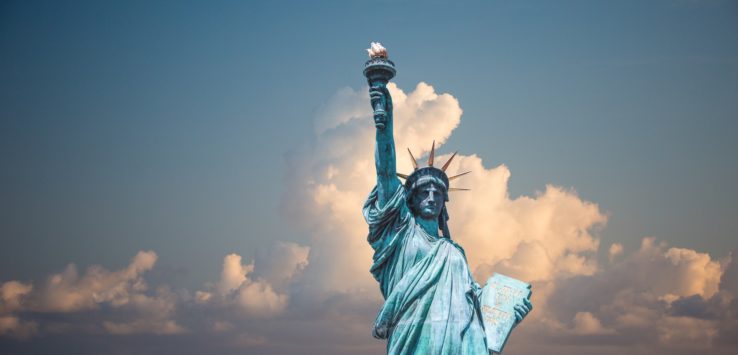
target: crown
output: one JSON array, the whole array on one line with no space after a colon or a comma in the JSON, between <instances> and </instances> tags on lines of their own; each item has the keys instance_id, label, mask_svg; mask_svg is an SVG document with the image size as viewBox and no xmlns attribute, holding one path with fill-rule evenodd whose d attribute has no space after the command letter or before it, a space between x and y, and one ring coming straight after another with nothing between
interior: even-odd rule
<instances>
[{"instance_id":1,"label":"crown","mask_svg":"<svg viewBox=\"0 0 738 355\"><path fill-rule=\"evenodd\" d=\"M413 173L409 175L397 173L398 177L405 179L405 186L407 191L411 191L417 186L423 183L434 180L443 182L445 190L449 192L456 191L468 191L471 189L463 188L457 188L449 186L450 181L467 174L472 171L469 171L450 177L449 178L445 172L457 153L456 151L441 168L434 167L435 149L435 140L433 142L429 157L427 162L428 166L419 168L416 160L409 148L407 149L411 159L414 169Z\"/></svg>"}]
</instances>

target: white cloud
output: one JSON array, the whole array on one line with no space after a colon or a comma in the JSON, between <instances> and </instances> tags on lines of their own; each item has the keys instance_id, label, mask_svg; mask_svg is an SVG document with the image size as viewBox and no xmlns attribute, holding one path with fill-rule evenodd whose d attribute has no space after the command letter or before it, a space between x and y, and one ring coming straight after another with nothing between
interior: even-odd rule
<instances>
[{"instance_id":1,"label":"white cloud","mask_svg":"<svg viewBox=\"0 0 738 355\"><path fill-rule=\"evenodd\" d=\"M141 251L133 258L128 266L120 270L110 271L100 266L90 266L83 275L79 275L75 264L69 264L63 272L52 275L38 288L15 281L6 282L0 288L2 299L2 312L11 314L3 316L0 322L1 333L16 333L25 337L35 334L40 330L38 322L22 320L19 315L29 311L39 313L70 313L84 311L100 310L103 305L110 306L110 312L120 311L119 321L100 320L104 329L113 334L126 334L148 332L163 334L177 333L186 331L174 320L177 297L165 287L159 287L153 295L147 294L148 287L145 282L142 275L153 268L158 256L152 251ZM71 328L68 324L56 324L57 329Z\"/></svg>"},{"instance_id":2,"label":"white cloud","mask_svg":"<svg viewBox=\"0 0 738 355\"><path fill-rule=\"evenodd\" d=\"M731 253L727 259L723 262L724 268L724 272L721 278L720 289L724 290L730 293L736 297L738 297L738 249L734 249Z\"/></svg>"},{"instance_id":3,"label":"white cloud","mask_svg":"<svg viewBox=\"0 0 738 355\"><path fill-rule=\"evenodd\" d=\"M38 324L34 321L24 321L17 317L12 315L0 315L0 336L7 336L20 339L27 339L37 333L38 329Z\"/></svg>"},{"instance_id":4,"label":"white cloud","mask_svg":"<svg viewBox=\"0 0 738 355\"><path fill-rule=\"evenodd\" d=\"M495 271L533 282L533 298L536 308L519 332L538 339L529 330L547 334L548 339L567 337L606 337L623 340L623 345L634 339L645 349L657 349L685 337L705 347L715 336L716 322L697 320L693 317L674 315L669 302L676 302L692 295L707 299L717 294L722 271L721 264L706 254L687 249L671 248L647 238L639 251L625 256L621 244L612 244L607 252L610 263L601 266L597 259L600 243L597 233L609 220L597 204L581 199L574 190L551 185L534 195L511 198L507 189L511 172L506 166L486 167L480 157L462 152L448 169L450 175L468 171L473 172L453 182L455 186L472 188L472 193L453 193L449 206L451 234L464 248L476 278L481 282ZM296 150L289 159L290 172L283 208L312 236L309 264L299 281L301 296L316 304L339 298L358 308L359 300L378 306L381 301L376 283L368 274L372 252L365 240L367 229L360 215L360 207L374 183L374 129L367 92L342 89L316 119L316 135L311 143ZM411 166L405 148L409 146L418 160L429 151L432 139L441 148L460 121L462 111L453 95L436 93L432 86L422 83L408 94L393 85L389 86L395 104L395 131L399 172L410 172ZM447 154L436 158L440 163L449 158ZM671 324L670 331L659 324ZM371 323L372 313L364 320Z\"/></svg>"},{"instance_id":5,"label":"white cloud","mask_svg":"<svg viewBox=\"0 0 738 355\"><path fill-rule=\"evenodd\" d=\"M73 264L40 285L11 281L0 285L0 335L26 337L43 331L43 323L31 318L29 311L44 313L100 312L98 322L109 334L176 334L189 331L208 334L229 347L281 353L381 353L384 344L371 338L371 323L382 300L379 290L369 271L373 254L366 240L367 229L360 209L374 182L374 128L366 90L343 89L317 114L313 140L298 148L288 157L289 171L282 210L308 235L308 247L282 241L255 253L255 259L245 262L239 254L226 255L219 280L198 291L175 293L162 286L150 292L142 276L154 267L157 258L154 252L140 252L126 268L111 272L97 265L80 276ZM454 193L449 204L451 234L465 249L470 264L479 283L496 271L532 282L535 310L515 332L507 349L522 354L546 353L557 354L641 354L707 352L728 353L738 337L738 264L733 257L718 261L708 254L660 243L647 237L637 251L627 254L620 243L612 243L604 255L610 262L598 263L599 240L597 233L609 220L597 204L583 199L572 189L550 185L530 196L510 197L508 187L512 172L504 165L487 168L479 155L461 153L449 168L449 175L471 170L470 174L453 182L456 186L473 188L471 193ZM392 84L388 87L394 98L398 170L406 173L412 170L405 148L409 147L418 159L428 153L432 139L441 149L461 120L462 109L454 96L436 93L433 87L422 82L407 94ZM102 312L109 309L118 310L126 316L108 319ZM438 156L437 162L445 162L449 154Z\"/></svg>"},{"instance_id":6,"label":"white cloud","mask_svg":"<svg viewBox=\"0 0 738 355\"><path fill-rule=\"evenodd\" d=\"M33 286L30 284L26 284L16 281L9 281L0 285L0 307L0 314L14 311L20 308L23 300L32 290Z\"/></svg>"},{"instance_id":7,"label":"white cloud","mask_svg":"<svg viewBox=\"0 0 738 355\"><path fill-rule=\"evenodd\" d=\"M195 301L198 303L205 303L209 302L212 298L213 297L213 293L212 292L202 291L196 291L195 294Z\"/></svg>"},{"instance_id":8,"label":"white cloud","mask_svg":"<svg viewBox=\"0 0 738 355\"><path fill-rule=\"evenodd\" d=\"M688 249L669 247L665 242L657 243L654 238L644 238L639 250L630 256L628 260L613 269L627 286L646 291L658 297L670 295L681 297L696 295L708 298L714 295L718 289L722 272L719 262L714 260L707 254Z\"/></svg>"},{"instance_id":9,"label":"white cloud","mask_svg":"<svg viewBox=\"0 0 738 355\"><path fill-rule=\"evenodd\" d=\"M574 317L573 321L574 325L573 330L574 333L580 335L588 335L611 334L615 332L611 329L604 328L599 320L590 312L577 312Z\"/></svg>"},{"instance_id":10,"label":"white cloud","mask_svg":"<svg viewBox=\"0 0 738 355\"><path fill-rule=\"evenodd\" d=\"M709 350L722 329L726 329L727 324L735 321L730 300L735 296L726 290L720 290L719 285L723 270L722 265L707 254L688 249L669 247L665 242L657 243L654 238L644 238L640 249L592 275L587 275L557 283L548 305L548 310L543 313L549 325L547 332L554 334L568 327L566 320L573 315L571 328L575 334L608 334L626 349L633 350L628 346L639 347L650 346L654 351L668 347L679 347L684 350L700 351Z\"/></svg>"},{"instance_id":11,"label":"white cloud","mask_svg":"<svg viewBox=\"0 0 738 355\"><path fill-rule=\"evenodd\" d=\"M342 89L319 114L315 140L308 145L296 150L289 160L291 173L283 207L311 236L310 262L300 283L301 296L324 300L337 295L368 294L376 304L382 301L376 283L367 271L371 263L372 251L366 241L367 228L359 210L375 181L374 162L374 128L367 91ZM554 186L547 186L545 191L534 196L523 196L513 199L508 194L509 169L503 165L491 168L485 167L480 157L461 153L448 168L449 175L469 171L473 172L455 181L455 185L472 188L472 193L455 193L449 204L451 234L465 249L471 266L481 284L494 270L531 281L547 281L579 275L590 275L598 270L595 253L600 243L593 233L608 220L595 204L580 199L574 191ZM395 132L399 173L413 170L405 148L410 148L417 160L429 152L433 139L437 148L442 147L460 121L462 112L457 99L448 94L439 94L428 84L420 82L412 92L406 93L393 84L389 85L395 107ZM546 288L542 286L534 292L539 298L545 294ZM445 162L451 155L437 156L437 162Z\"/></svg>"},{"instance_id":12,"label":"white cloud","mask_svg":"<svg viewBox=\"0 0 738 355\"><path fill-rule=\"evenodd\" d=\"M279 241L266 250L261 250L257 251L254 262L254 277L266 280L271 284L274 289L284 292L295 278L299 276L308 265L310 248L293 243Z\"/></svg>"},{"instance_id":13,"label":"white cloud","mask_svg":"<svg viewBox=\"0 0 738 355\"><path fill-rule=\"evenodd\" d=\"M288 298L287 294L280 294L274 291L270 284L260 280L245 283L237 293L237 304L249 315L265 317L275 315L281 313L286 309Z\"/></svg>"},{"instance_id":14,"label":"white cloud","mask_svg":"<svg viewBox=\"0 0 738 355\"><path fill-rule=\"evenodd\" d=\"M253 264L246 265L242 265L241 261L242 259L240 255L234 254L228 254L223 261L223 266L220 279L217 285L217 290L221 296L225 296L229 294L240 287L247 279L246 275L253 271Z\"/></svg>"},{"instance_id":15,"label":"white cloud","mask_svg":"<svg viewBox=\"0 0 738 355\"><path fill-rule=\"evenodd\" d=\"M610 262L611 262L618 256L623 253L623 247L621 244L617 243L612 243L608 251L608 257Z\"/></svg>"},{"instance_id":16,"label":"white cloud","mask_svg":"<svg viewBox=\"0 0 738 355\"><path fill-rule=\"evenodd\" d=\"M118 271L109 271L99 266L91 266L84 275L80 276L74 264L69 264L63 272L50 276L45 284L34 295L31 306L34 310L49 312L71 312L98 308L101 303L108 303L115 307L128 304L132 294L145 291L147 287L141 275L145 272L151 270L156 262L157 256L153 251L140 251L126 268Z\"/></svg>"},{"instance_id":17,"label":"white cloud","mask_svg":"<svg viewBox=\"0 0 738 355\"><path fill-rule=\"evenodd\" d=\"M299 148L290 159L290 174L283 207L311 235L311 248L309 263L300 282L300 289L305 297L316 297L320 299L349 292L369 293L379 302L375 281L367 271L371 262L371 250L366 242L366 226L359 210L375 179L373 155L374 128L367 90L342 89L319 113L316 119L316 136L312 144ZM449 137L452 130L459 124L462 111L457 100L449 94L437 94L429 84L421 83L410 93L403 92L392 82L388 87L393 97L398 156L407 157L406 148L410 148L417 157L429 151L433 138L439 146ZM410 171L411 165L407 158L399 158L398 171Z\"/></svg>"},{"instance_id":18,"label":"white cloud","mask_svg":"<svg viewBox=\"0 0 738 355\"><path fill-rule=\"evenodd\" d=\"M153 296L137 293L131 294L128 304L122 307L124 312L133 315L133 319L120 322L112 321L104 321L103 325L106 330L112 334L135 334L139 333L162 334L177 334L187 332L187 329L182 326L175 321L176 313L177 295L173 293L166 287L163 286L158 288Z\"/></svg>"},{"instance_id":19,"label":"white cloud","mask_svg":"<svg viewBox=\"0 0 738 355\"><path fill-rule=\"evenodd\" d=\"M286 290L293 278L301 272L308 264L308 256L310 248L287 242L279 242L268 251L257 256L257 260L243 265L241 256L237 254L230 254L224 257L221 276L215 287L218 298L213 298L213 292L207 291L196 291L195 296L196 302L202 304L211 304L234 307L246 316L265 318L273 317L284 312L288 305L289 297Z\"/></svg>"}]
</instances>

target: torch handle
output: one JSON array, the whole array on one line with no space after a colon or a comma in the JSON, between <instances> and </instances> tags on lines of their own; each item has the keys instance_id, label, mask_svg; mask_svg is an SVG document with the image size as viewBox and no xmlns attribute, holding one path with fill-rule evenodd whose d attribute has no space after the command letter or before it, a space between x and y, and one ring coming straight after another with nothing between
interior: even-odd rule
<instances>
[{"instance_id":1,"label":"torch handle","mask_svg":"<svg viewBox=\"0 0 738 355\"><path fill-rule=\"evenodd\" d=\"M383 94L378 101L373 103L373 114L375 122L375 127L380 130L384 130L387 125L388 116L389 114L386 109L387 99ZM378 81L370 81L369 83L370 87L382 88L382 89L386 88L387 82L376 80Z\"/></svg>"},{"instance_id":2,"label":"torch handle","mask_svg":"<svg viewBox=\"0 0 738 355\"><path fill-rule=\"evenodd\" d=\"M386 116L387 114L384 108L384 100L378 100L374 107L374 111L375 127L381 130L383 130L386 126Z\"/></svg>"}]
</instances>

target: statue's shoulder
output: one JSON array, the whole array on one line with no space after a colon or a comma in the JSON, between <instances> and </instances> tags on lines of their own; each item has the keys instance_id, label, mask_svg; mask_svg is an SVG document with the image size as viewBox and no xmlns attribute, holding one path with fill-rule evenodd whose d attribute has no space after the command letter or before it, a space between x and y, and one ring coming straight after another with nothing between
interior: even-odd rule
<instances>
[{"instance_id":1,"label":"statue's shoulder","mask_svg":"<svg viewBox=\"0 0 738 355\"><path fill-rule=\"evenodd\" d=\"M453 240L452 239L444 238L447 242L454 246L461 254L464 259L465 261L466 259L466 257L464 248L459 244Z\"/></svg>"}]
</instances>

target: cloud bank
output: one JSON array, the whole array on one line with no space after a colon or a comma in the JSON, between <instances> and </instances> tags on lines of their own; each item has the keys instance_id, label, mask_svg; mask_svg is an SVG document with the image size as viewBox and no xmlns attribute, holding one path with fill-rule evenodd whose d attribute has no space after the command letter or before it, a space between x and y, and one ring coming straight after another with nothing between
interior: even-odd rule
<instances>
[{"instance_id":1,"label":"cloud bank","mask_svg":"<svg viewBox=\"0 0 738 355\"><path fill-rule=\"evenodd\" d=\"M373 159L374 129L367 91L343 88L319 110L314 122L314 136L291 153L286 161L292 174L287 177L282 211L307 234L302 245L277 241L272 249L246 261L236 253L224 256L221 274L198 290L171 290L164 285L151 289L143 278L156 264L156 253L142 250L128 265L114 272L95 265L80 275L73 264L39 284L12 280L0 284L0 339L29 339L26 343L42 342L52 334L106 334L111 337L135 334L158 334L167 347L186 353L216 349L221 353L236 353L249 350L261 353L370 354L384 352L384 343L370 337L371 325L382 300L377 286L368 271L372 257L360 209L375 180ZM510 197L508 187L511 171L504 165L488 168L478 155L461 152L448 169L449 173L473 172L453 182L458 186L473 188L471 193L452 194L449 206L451 234L465 249L476 279L482 284L494 271L533 282L534 312L513 335L506 351L512 354L668 354L703 352L730 354L738 343L738 265L733 254L720 260L694 250L670 246L653 238L644 238L639 250L627 251L618 243L605 246L600 261L598 231L605 227L608 218L596 203L581 199L573 189L550 185L530 196ZM405 173L412 170L406 147L421 161L434 139L440 151L461 120L462 110L456 97L438 93L429 84L421 83L408 93L390 83L389 89L394 99L398 170ZM450 154L437 157L443 163Z\"/></svg>"}]
</instances>

